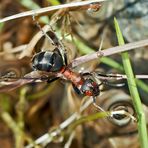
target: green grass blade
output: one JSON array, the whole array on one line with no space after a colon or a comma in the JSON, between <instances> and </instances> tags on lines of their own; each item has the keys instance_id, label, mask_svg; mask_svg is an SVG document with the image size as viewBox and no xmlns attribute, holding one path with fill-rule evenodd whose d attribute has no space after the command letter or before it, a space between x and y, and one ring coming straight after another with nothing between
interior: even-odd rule
<instances>
[{"instance_id":1,"label":"green grass blade","mask_svg":"<svg viewBox=\"0 0 148 148\"><path fill-rule=\"evenodd\" d=\"M61 3L57 0L46 0L49 2L53 5L60 5Z\"/></svg>"},{"instance_id":2,"label":"green grass blade","mask_svg":"<svg viewBox=\"0 0 148 148\"><path fill-rule=\"evenodd\" d=\"M147 132L145 116L143 111L141 102L138 91L137 89L135 80L132 68L130 61L129 56L127 52L125 52L121 54L123 63L123 66L126 74L128 78L127 80L130 93L133 100L134 106L137 114L138 120L138 128L140 143L142 148L147 148L148 144ZM124 45L124 41L120 28L116 19L114 19L115 27L118 40L119 45Z\"/></svg>"},{"instance_id":3,"label":"green grass blade","mask_svg":"<svg viewBox=\"0 0 148 148\"><path fill-rule=\"evenodd\" d=\"M35 9L36 9L40 8L38 4L37 4L31 0L20 0L20 3L24 6L32 10Z\"/></svg>"},{"instance_id":4,"label":"green grass blade","mask_svg":"<svg viewBox=\"0 0 148 148\"><path fill-rule=\"evenodd\" d=\"M110 112L97 112L99 113L95 113L87 116L84 116L77 120L73 123L72 124L70 127L70 130L73 131L78 125L82 125L84 123L91 121L98 120L98 119L107 117L112 113Z\"/></svg>"}]
</instances>

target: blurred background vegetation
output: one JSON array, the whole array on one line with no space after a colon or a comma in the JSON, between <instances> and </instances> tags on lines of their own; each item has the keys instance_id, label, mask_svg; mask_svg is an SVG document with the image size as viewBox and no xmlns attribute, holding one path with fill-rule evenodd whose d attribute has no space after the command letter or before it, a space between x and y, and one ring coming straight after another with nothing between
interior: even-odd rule
<instances>
[{"instance_id":1,"label":"blurred background vegetation","mask_svg":"<svg viewBox=\"0 0 148 148\"><path fill-rule=\"evenodd\" d=\"M128 118L124 117L119 120L113 120L108 118L106 114L98 114L98 111L91 103L82 109L83 104L87 103L91 99L88 97L78 96L73 89L71 82L61 79L50 84L46 83L33 83L22 86L14 90L0 93L0 147L10 148L17 147L19 148L34 143L36 139L49 132L49 137L43 141L39 147L51 147L55 148L66 147L87 147L101 148L105 147L112 148L120 148L129 147L136 148L140 147L138 139L137 124ZM103 3L99 11L93 12L86 10L78 10L64 13L64 9L44 16L36 17L41 27L55 21L53 26L57 35L62 41L67 51L68 63L70 64L72 60L79 56L93 52L98 50L103 39L102 50L111 47L118 45L113 19L116 17L118 21L126 43L133 42L148 38L148 2L145 0L111 0ZM26 46L36 34L40 31L32 17L24 17L26 18L16 19L0 24L0 75L2 76L12 71L20 78L33 70L31 63L32 56L20 58ZM123 87L117 88L103 86L102 96L98 96L97 103L105 110L113 111L116 108L124 108L134 116L135 113L127 85ZM2 18L26 11L44 7L72 2L72 0L0 0L0 18ZM116 54L109 57L105 57L80 65L73 70L79 72L91 72L97 70L104 73L123 73L122 62L120 55ZM148 74L148 68L147 64L148 60L147 46L143 48L129 52L132 63L134 74ZM148 112L148 101L147 97L148 91L148 81L138 81L138 89L146 117ZM76 112L77 114L74 121L61 130L59 126L62 122L67 121L64 125L68 122L67 119ZM33 48L34 52L39 52L41 48L46 49L50 47L46 44L42 45L42 42L38 42ZM57 136L52 136L53 131L56 131ZM5 85L0 79L0 86ZM32 146L37 148L37 145ZM55 20L59 17L59 20Z\"/></svg>"}]
</instances>

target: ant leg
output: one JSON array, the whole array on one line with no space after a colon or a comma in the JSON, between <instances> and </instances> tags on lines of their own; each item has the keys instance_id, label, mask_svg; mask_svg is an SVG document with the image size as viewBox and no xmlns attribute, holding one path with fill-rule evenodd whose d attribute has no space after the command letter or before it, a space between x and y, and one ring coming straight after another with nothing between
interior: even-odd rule
<instances>
[{"instance_id":1,"label":"ant leg","mask_svg":"<svg viewBox=\"0 0 148 148\"><path fill-rule=\"evenodd\" d=\"M37 20L35 19L35 15L33 15L32 18L34 22L35 22L37 27L39 28L43 35L47 38L50 43L51 44L55 46L59 51L62 57L64 64L65 65L67 65L67 59L66 52L65 48L63 44L58 38L55 33L50 24L48 24L49 28L47 31L44 31Z\"/></svg>"},{"instance_id":2,"label":"ant leg","mask_svg":"<svg viewBox=\"0 0 148 148\"><path fill-rule=\"evenodd\" d=\"M51 83L59 79L59 77L55 77L55 78L48 79L47 82L47 83Z\"/></svg>"},{"instance_id":3,"label":"ant leg","mask_svg":"<svg viewBox=\"0 0 148 148\"><path fill-rule=\"evenodd\" d=\"M89 72L84 72L86 73L81 72L80 75L81 75L85 77L85 76L88 77L92 77L93 75L93 74Z\"/></svg>"},{"instance_id":4,"label":"ant leg","mask_svg":"<svg viewBox=\"0 0 148 148\"><path fill-rule=\"evenodd\" d=\"M53 42L50 36L47 36L49 35L45 32L47 31L44 31L39 23L36 19L36 17L35 19L36 14L34 14L33 13L32 18L36 25L42 33L49 41L52 45L53 43ZM50 25L50 30L52 30L51 26Z\"/></svg>"},{"instance_id":5,"label":"ant leg","mask_svg":"<svg viewBox=\"0 0 148 148\"><path fill-rule=\"evenodd\" d=\"M122 87L126 84L124 83L120 83L116 84L107 82L108 81L104 81L101 83L109 86L118 87Z\"/></svg>"},{"instance_id":6,"label":"ant leg","mask_svg":"<svg viewBox=\"0 0 148 148\"><path fill-rule=\"evenodd\" d=\"M84 72L86 73L81 73L83 77L84 76L92 76L92 74L88 72Z\"/></svg>"},{"instance_id":7,"label":"ant leg","mask_svg":"<svg viewBox=\"0 0 148 148\"><path fill-rule=\"evenodd\" d=\"M96 97L92 97L93 99L93 105L98 109L103 112L105 112L105 110L96 104Z\"/></svg>"},{"instance_id":8,"label":"ant leg","mask_svg":"<svg viewBox=\"0 0 148 148\"><path fill-rule=\"evenodd\" d=\"M96 76L96 73L93 73L93 75L97 82L98 79L102 82L98 85L103 84L110 86L117 87L122 87L126 84L124 82L122 83L112 83L108 81L115 78L117 78L121 79L121 77L117 77L117 75L111 75L107 74L97 73L97 74L99 77Z\"/></svg>"}]
</instances>

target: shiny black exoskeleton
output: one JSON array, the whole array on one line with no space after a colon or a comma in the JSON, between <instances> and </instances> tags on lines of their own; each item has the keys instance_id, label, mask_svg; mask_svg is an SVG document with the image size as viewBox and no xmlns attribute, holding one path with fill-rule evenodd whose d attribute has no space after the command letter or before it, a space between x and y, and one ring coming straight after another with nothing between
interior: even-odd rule
<instances>
[{"instance_id":1,"label":"shiny black exoskeleton","mask_svg":"<svg viewBox=\"0 0 148 148\"><path fill-rule=\"evenodd\" d=\"M91 78L91 74L84 74L89 76L90 77L85 78L83 73L83 75L73 72L72 70L68 68L67 63L67 58L66 53L64 47L59 39L58 39L53 31L49 31L48 34L52 41L52 43L55 47L55 48L52 52L50 51L42 51L36 54L35 55L32 60L32 65L35 71L36 70L47 72L54 72L58 73L64 78L65 78L73 83L74 88L78 94L84 95L87 96L91 96L95 97L99 95L100 93L99 84L95 83L97 82ZM47 82L51 82L54 80L58 79L55 74L55 77L51 79L47 80Z\"/></svg>"},{"instance_id":2,"label":"shiny black exoskeleton","mask_svg":"<svg viewBox=\"0 0 148 148\"><path fill-rule=\"evenodd\" d=\"M35 70L37 70L49 72L56 72L60 71L64 64L63 65L63 60L61 56L58 51L58 50L55 49L54 52L48 51L45 52L45 51L40 52L35 55L32 60L32 65Z\"/></svg>"},{"instance_id":3,"label":"shiny black exoskeleton","mask_svg":"<svg viewBox=\"0 0 148 148\"><path fill-rule=\"evenodd\" d=\"M93 80L89 78L88 78L84 80L83 83L79 89L77 86L73 85L74 90L78 93L77 94L81 95L90 96L98 96L100 93L100 89L98 84Z\"/></svg>"},{"instance_id":4,"label":"shiny black exoskeleton","mask_svg":"<svg viewBox=\"0 0 148 148\"><path fill-rule=\"evenodd\" d=\"M100 93L99 85L93 80L91 79L86 79L81 87L81 92L87 96L98 96Z\"/></svg>"}]
</instances>

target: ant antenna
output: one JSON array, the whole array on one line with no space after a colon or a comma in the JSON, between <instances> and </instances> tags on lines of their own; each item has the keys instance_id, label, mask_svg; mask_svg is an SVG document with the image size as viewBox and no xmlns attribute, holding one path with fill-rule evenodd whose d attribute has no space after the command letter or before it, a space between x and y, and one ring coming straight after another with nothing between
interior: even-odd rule
<instances>
[{"instance_id":1,"label":"ant antenna","mask_svg":"<svg viewBox=\"0 0 148 148\"><path fill-rule=\"evenodd\" d=\"M114 78L119 80L122 79L123 79L120 75L114 74L116 75L112 74L107 74L107 75L99 73L98 76L99 74L100 78L98 77L97 76L96 72L93 72L92 74L94 77L97 83L99 78L101 80L101 77L105 77L102 79L103 81L98 85L102 84L100 85L104 84L109 86L118 87L122 87L126 84L125 83L121 83L115 84L117 83L111 83L106 80L109 80L114 79Z\"/></svg>"},{"instance_id":2,"label":"ant antenna","mask_svg":"<svg viewBox=\"0 0 148 148\"><path fill-rule=\"evenodd\" d=\"M50 42L50 43L54 42L52 40L42 28L39 23L36 19L35 16L37 15L33 14L35 15L32 15L32 18L36 25L45 37L47 37L47 38ZM51 29L51 26L50 27Z\"/></svg>"}]
</instances>

